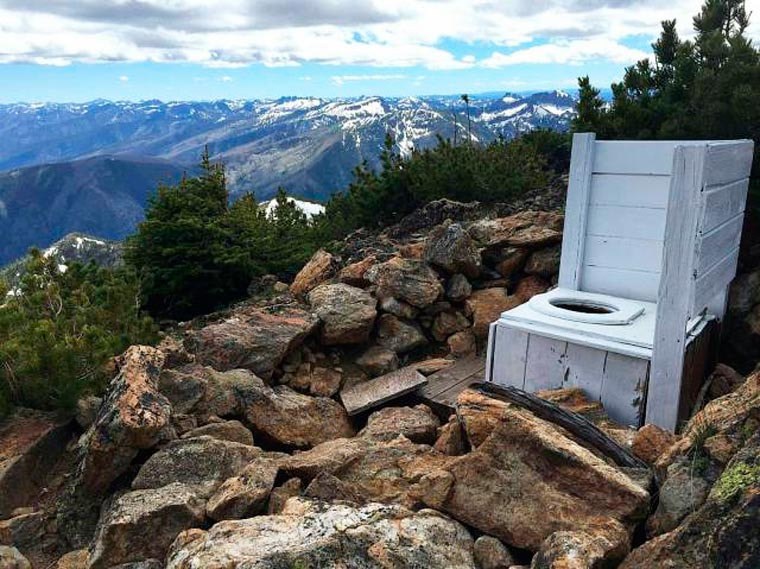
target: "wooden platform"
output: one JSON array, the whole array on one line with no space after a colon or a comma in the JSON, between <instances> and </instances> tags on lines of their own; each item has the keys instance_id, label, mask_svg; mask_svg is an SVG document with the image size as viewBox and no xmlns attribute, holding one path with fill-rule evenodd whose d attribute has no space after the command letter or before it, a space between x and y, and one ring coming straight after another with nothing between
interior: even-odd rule
<instances>
[{"instance_id":1,"label":"wooden platform","mask_svg":"<svg viewBox=\"0 0 760 569\"><path fill-rule=\"evenodd\" d=\"M472 383L485 381L485 356L481 357L477 356L459 360L453 365L437 372L427 377L428 383L417 391L416 395L425 403L437 410L446 411L452 411L458 395Z\"/></svg>"}]
</instances>

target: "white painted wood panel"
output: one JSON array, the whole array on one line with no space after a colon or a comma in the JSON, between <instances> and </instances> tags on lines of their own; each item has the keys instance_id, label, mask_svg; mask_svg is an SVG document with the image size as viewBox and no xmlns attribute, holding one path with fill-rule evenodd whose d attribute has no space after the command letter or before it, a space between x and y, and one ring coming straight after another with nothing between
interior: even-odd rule
<instances>
[{"instance_id":1,"label":"white painted wood panel","mask_svg":"<svg viewBox=\"0 0 760 569\"><path fill-rule=\"evenodd\" d=\"M750 175L754 144L751 140L722 142L711 144L708 148L708 155L706 160L704 185L709 186L727 183L746 178Z\"/></svg>"},{"instance_id":2,"label":"white painted wood panel","mask_svg":"<svg viewBox=\"0 0 760 569\"><path fill-rule=\"evenodd\" d=\"M664 235L666 214L664 209L600 205L589 205L586 235L621 237L662 241Z\"/></svg>"},{"instance_id":3,"label":"white painted wood panel","mask_svg":"<svg viewBox=\"0 0 760 569\"><path fill-rule=\"evenodd\" d=\"M584 265L583 270L582 287L584 291L610 295L626 299L641 300L649 302L657 302L660 277L658 273Z\"/></svg>"},{"instance_id":4,"label":"white painted wood panel","mask_svg":"<svg viewBox=\"0 0 760 569\"><path fill-rule=\"evenodd\" d=\"M697 315L707 307L714 304L714 300L731 282L736 274L739 252L739 248L737 247L727 253L724 258L696 280L693 287L693 300L691 303L691 316ZM722 314L716 316L722 317Z\"/></svg>"},{"instance_id":5,"label":"white painted wood panel","mask_svg":"<svg viewBox=\"0 0 760 569\"><path fill-rule=\"evenodd\" d=\"M591 183L590 203L597 205L611 205L645 207L665 209L667 205L668 193L670 181L670 176L651 176L608 174L594 174Z\"/></svg>"},{"instance_id":6,"label":"white painted wood panel","mask_svg":"<svg viewBox=\"0 0 760 569\"><path fill-rule=\"evenodd\" d=\"M706 273L726 256L726 252L731 252L739 246L744 218L743 213L740 213L733 218L709 232L701 236L698 240L698 259L696 265L696 277L698 278Z\"/></svg>"},{"instance_id":7,"label":"white painted wood panel","mask_svg":"<svg viewBox=\"0 0 760 569\"><path fill-rule=\"evenodd\" d=\"M658 302L646 414L646 421L675 432L677 425L686 343L686 327L690 314L689 289L692 281L701 192L704 184L704 170L707 148L700 146L678 146L675 151L667 217L662 273L658 296Z\"/></svg>"},{"instance_id":8,"label":"white painted wood panel","mask_svg":"<svg viewBox=\"0 0 760 569\"><path fill-rule=\"evenodd\" d=\"M512 328L497 325L495 332L494 347L499 358L493 362L492 371L492 381L500 385L524 388L524 382L528 341L528 333Z\"/></svg>"},{"instance_id":9,"label":"white painted wood panel","mask_svg":"<svg viewBox=\"0 0 760 569\"><path fill-rule=\"evenodd\" d=\"M564 374L565 382L564 387L577 387L583 390L588 399L594 401L600 400L607 352L601 350L572 343L568 343L565 355L565 364L566 370Z\"/></svg>"},{"instance_id":10,"label":"white painted wood panel","mask_svg":"<svg viewBox=\"0 0 760 569\"><path fill-rule=\"evenodd\" d=\"M656 273L660 273L662 258L662 241L612 237L591 236L587 236L585 251L584 264L589 266L635 270Z\"/></svg>"},{"instance_id":11,"label":"white painted wood panel","mask_svg":"<svg viewBox=\"0 0 760 569\"><path fill-rule=\"evenodd\" d=\"M669 141L606 141L595 143L595 156L593 169L594 173L665 175L669 175L672 167L673 150L676 143Z\"/></svg>"},{"instance_id":12,"label":"white painted wood panel","mask_svg":"<svg viewBox=\"0 0 760 569\"><path fill-rule=\"evenodd\" d=\"M633 358L613 353L609 353L606 360L601 395L602 404L610 417L617 421L627 425L640 426L642 419L645 404L649 366L649 360Z\"/></svg>"},{"instance_id":13,"label":"white painted wood panel","mask_svg":"<svg viewBox=\"0 0 760 569\"><path fill-rule=\"evenodd\" d=\"M591 179L591 171L593 160L595 144L595 135L578 133L573 136L568 192L566 204L560 265L558 281L561 287L572 289L578 289L583 256Z\"/></svg>"},{"instance_id":14,"label":"white painted wood panel","mask_svg":"<svg viewBox=\"0 0 760 569\"><path fill-rule=\"evenodd\" d=\"M531 334L529 338L527 350L527 360L525 370L525 380L524 389L529 392L534 392L545 389L554 389L562 387L565 370L565 353L568 342Z\"/></svg>"},{"instance_id":15,"label":"white painted wood panel","mask_svg":"<svg viewBox=\"0 0 760 569\"><path fill-rule=\"evenodd\" d=\"M749 179L743 179L724 185L716 186L706 189L704 196L704 209L702 223L702 231L707 232L717 227L738 214L742 213L745 208Z\"/></svg>"}]
</instances>

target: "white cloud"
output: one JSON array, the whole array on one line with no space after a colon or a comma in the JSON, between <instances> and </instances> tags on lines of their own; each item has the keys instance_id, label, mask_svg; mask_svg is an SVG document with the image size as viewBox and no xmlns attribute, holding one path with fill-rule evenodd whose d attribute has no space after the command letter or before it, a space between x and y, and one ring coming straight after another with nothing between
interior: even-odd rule
<instances>
[{"instance_id":1,"label":"white cloud","mask_svg":"<svg viewBox=\"0 0 760 569\"><path fill-rule=\"evenodd\" d=\"M371 74L367 75L346 75L332 76L331 79L336 85L342 85L348 82L373 81L400 80L408 78L403 74Z\"/></svg>"},{"instance_id":2,"label":"white cloud","mask_svg":"<svg viewBox=\"0 0 760 569\"><path fill-rule=\"evenodd\" d=\"M608 39L600 39L563 41L549 43L520 50L507 54L495 52L488 58L480 63L483 67L496 68L519 64L546 64L550 63L561 64L579 65L589 61L600 60L606 60L621 64L630 64L647 57L647 53L636 49L632 49Z\"/></svg>"},{"instance_id":3,"label":"white cloud","mask_svg":"<svg viewBox=\"0 0 760 569\"><path fill-rule=\"evenodd\" d=\"M129 81L129 77L126 75L122 75L119 77L119 81L123 82L127 82Z\"/></svg>"},{"instance_id":4,"label":"white cloud","mask_svg":"<svg viewBox=\"0 0 760 569\"><path fill-rule=\"evenodd\" d=\"M628 63L642 54L623 45L629 37L652 39L659 33L661 20L677 17L681 34L691 34L691 17L697 13L703 0L507 0L243 0L0 0L0 62L26 62L44 65L66 65L72 62L184 62L225 69L260 64L272 67L316 64L391 67L423 66L432 69L462 69L481 64L497 67L521 63L582 63L591 59ZM446 46L448 40L480 45L494 45L494 54L479 64L471 54L458 58ZM760 38L760 0L748 0L747 7L756 14L749 35Z\"/></svg>"},{"instance_id":5,"label":"white cloud","mask_svg":"<svg viewBox=\"0 0 760 569\"><path fill-rule=\"evenodd\" d=\"M224 82L231 82L234 80L233 77L229 76L230 75L226 75L219 78L219 81Z\"/></svg>"}]
</instances>

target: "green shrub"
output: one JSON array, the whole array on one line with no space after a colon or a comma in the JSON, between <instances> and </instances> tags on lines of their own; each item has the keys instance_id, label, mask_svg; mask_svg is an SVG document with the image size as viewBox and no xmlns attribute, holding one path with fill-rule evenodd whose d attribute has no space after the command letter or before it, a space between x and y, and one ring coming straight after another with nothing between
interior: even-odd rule
<instances>
[{"instance_id":1,"label":"green shrub","mask_svg":"<svg viewBox=\"0 0 760 569\"><path fill-rule=\"evenodd\" d=\"M88 265L73 264L65 268L59 267L53 258L47 258L37 250L32 250L21 282L0 308L0 409L15 404L41 409L71 408L84 391L99 392L110 378L106 365L110 358L122 352L132 343L150 343L155 341L157 330L151 319L140 312L139 305L139 282L134 272L124 269L112 270L101 268L92 263Z\"/></svg>"}]
</instances>

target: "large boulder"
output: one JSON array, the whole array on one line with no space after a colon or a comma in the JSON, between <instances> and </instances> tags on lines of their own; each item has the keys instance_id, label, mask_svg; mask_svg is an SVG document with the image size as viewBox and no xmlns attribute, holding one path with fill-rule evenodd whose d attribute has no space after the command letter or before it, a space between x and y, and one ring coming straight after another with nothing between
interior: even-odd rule
<instances>
[{"instance_id":1,"label":"large boulder","mask_svg":"<svg viewBox=\"0 0 760 569\"><path fill-rule=\"evenodd\" d=\"M471 237L459 223L447 222L431 230L424 249L424 259L429 263L444 270L450 274L461 273L472 278L477 277L480 273L482 264L479 250Z\"/></svg>"},{"instance_id":2,"label":"large boulder","mask_svg":"<svg viewBox=\"0 0 760 569\"><path fill-rule=\"evenodd\" d=\"M157 488L173 483L181 483L195 490L199 496L206 497L228 478L237 475L248 463L262 455L261 449L249 445L215 439L208 436L199 437L174 441L151 456L142 466L132 483L134 490Z\"/></svg>"},{"instance_id":3,"label":"large boulder","mask_svg":"<svg viewBox=\"0 0 760 569\"><path fill-rule=\"evenodd\" d=\"M171 406L169 402L158 390L159 377L165 356L159 350L145 346L132 346L119 358L120 368L119 374L112 381L94 423L80 440L76 468L59 503L58 518L59 529L74 548L83 547L89 540L98 518L100 506L113 481L125 472L140 450L150 448L156 444L170 425Z\"/></svg>"},{"instance_id":4,"label":"large boulder","mask_svg":"<svg viewBox=\"0 0 760 569\"><path fill-rule=\"evenodd\" d=\"M220 371L242 368L247 369L266 379L270 378L274 369L279 365L285 356L297 347L317 326L319 321L316 316L299 308L282 306L265 310L248 307L235 312L233 316L221 322L208 325L198 330L187 331L185 342L187 349L194 353L198 362Z\"/></svg>"},{"instance_id":5,"label":"large boulder","mask_svg":"<svg viewBox=\"0 0 760 569\"><path fill-rule=\"evenodd\" d=\"M324 397L313 397L299 393L284 385L269 387L261 382L256 391L249 395L245 410L245 417L253 428L255 433L271 443L300 448L308 448L331 439L354 436L355 431L343 406L332 399Z\"/></svg>"},{"instance_id":6,"label":"large boulder","mask_svg":"<svg viewBox=\"0 0 760 569\"><path fill-rule=\"evenodd\" d=\"M670 464L694 452L703 446L709 447L709 436L706 441L705 432L709 431L715 436L741 441L746 433L757 429L760 423L760 370L752 374L733 392L710 402L689 421L684 430L680 439L657 458L656 467L661 478L665 479L665 472ZM730 458L730 454L721 461L725 463ZM737 444L733 450L739 449Z\"/></svg>"},{"instance_id":7,"label":"large boulder","mask_svg":"<svg viewBox=\"0 0 760 569\"><path fill-rule=\"evenodd\" d=\"M181 484L175 483L156 489L140 490L127 493L116 499L101 517L93 544L89 568L94 569L102 569L116 566L120 564L151 559L163 559L169 547L179 533L188 528L200 526L205 518L204 503L195 496L193 492Z\"/></svg>"},{"instance_id":8,"label":"large boulder","mask_svg":"<svg viewBox=\"0 0 760 569\"><path fill-rule=\"evenodd\" d=\"M756 522L760 519L760 433L756 432L736 454L712 488L705 503L674 530L645 543L629 555L620 567L624 569L647 569L655 567L666 567L670 569L709 569L713 568L752 569L760 566L760 533Z\"/></svg>"},{"instance_id":9,"label":"large boulder","mask_svg":"<svg viewBox=\"0 0 760 569\"><path fill-rule=\"evenodd\" d=\"M0 567L3 569L32 569L31 562L19 552L17 548L10 546L0 546Z\"/></svg>"},{"instance_id":10,"label":"large boulder","mask_svg":"<svg viewBox=\"0 0 760 569\"><path fill-rule=\"evenodd\" d=\"M404 301L418 308L424 308L434 303L443 292L443 288L435 271L427 264L419 261L395 257L384 263L375 265L367 271L365 278L377 287L376 295L380 298L389 297Z\"/></svg>"},{"instance_id":11,"label":"large boulder","mask_svg":"<svg viewBox=\"0 0 760 569\"><path fill-rule=\"evenodd\" d=\"M337 271L339 264L337 259L327 251L319 249L297 274L290 286L290 292L295 296L299 297L304 296L315 287L332 277Z\"/></svg>"},{"instance_id":12,"label":"large boulder","mask_svg":"<svg viewBox=\"0 0 760 569\"><path fill-rule=\"evenodd\" d=\"M330 505L292 497L279 515L257 517L245 520L220 522L207 531L191 530L180 535L172 546L167 561L167 569L189 569L199 567L246 567L252 569L282 567L344 567L367 568L392 567L450 567L460 569L475 568L472 553L472 538L462 525L436 512L425 510L414 513L401 507L372 504L358 508L343 504Z\"/></svg>"},{"instance_id":13,"label":"large boulder","mask_svg":"<svg viewBox=\"0 0 760 569\"><path fill-rule=\"evenodd\" d=\"M343 267L338 275L338 280L343 283L353 286L365 288L369 283L365 277L366 271L378 262L376 255L371 255L361 260Z\"/></svg>"},{"instance_id":14,"label":"large boulder","mask_svg":"<svg viewBox=\"0 0 760 569\"><path fill-rule=\"evenodd\" d=\"M376 309L377 301L372 295L361 289L345 284L329 284L319 286L311 291L308 296L308 301L322 323L321 334L321 341L323 345L359 344L368 340L374 324L377 313Z\"/></svg>"},{"instance_id":15,"label":"large boulder","mask_svg":"<svg viewBox=\"0 0 760 569\"><path fill-rule=\"evenodd\" d=\"M46 485L47 474L65 450L67 444L74 434L74 429L70 422L62 422L53 414L23 409L18 409L0 424L0 518L6 518L17 508L31 505L35 503L41 491Z\"/></svg>"},{"instance_id":16,"label":"large boulder","mask_svg":"<svg viewBox=\"0 0 760 569\"><path fill-rule=\"evenodd\" d=\"M419 324L414 321L402 319L390 314L384 314L378 319L377 332L377 344L399 354L405 353L427 344L428 341Z\"/></svg>"},{"instance_id":17,"label":"large boulder","mask_svg":"<svg viewBox=\"0 0 760 569\"><path fill-rule=\"evenodd\" d=\"M472 292L472 286L466 277L462 273L454 275L449 279L446 290L446 296L450 301L459 302L465 300Z\"/></svg>"},{"instance_id":18,"label":"large boulder","mask_svg":"<svg viewBox=\"0 0 760 569\"><path fill-rule=\"evenodd\" d=\"M507 217L496 219L487 219L475 222L469 227L469 233L479 245L488 247L505 246L536 248L561 241L564 217L560 214L551 212L531 211L524 211Z\"/></svg>"},{"instance_id":19,"label":"large boulder","mask_svg":"<svg viewBox=\"0 0 760 569\"><path fill-rule=\"evenodd\" d=\"M361 431L360 435L378 440L392 440L401 435L416 443L433 444L435 441L440 421L428 406L421 404L414 407L387 407L373 413L369 417L366 428Z\"/></svg>"},{"instance_id":20,"label":"large boulder","mask_svg":"<svg viewBox=\"0 0 760 569\"><path fill-rule=\"evenodd\" d=\"M311 450L281 460L279 464L281 472L287 476L297 476L308 482L322 472L330 474L340 480L352 495L359 496L364 503L374 502L391 503L412 507L419 503L416 487L422 477L428 473L447 464L452 458L436 452L429 445L413 443L404 437L400 436L392 440L377 440L367 437L330 441Z\"/></svg>"},{"instance_id":21,"label":"large boulder","mask_svg":"<svg viewBox=\"0 0 760 569\"><path fill-rule=\"evenodd\" d=\"M440 342L445 341L450 336L456 333L464 330L470 327L470 322L460 311L445 311L440 313L434 318L431 330L433 337Z\"/></svg>"},{"instance_id":22,"label":"large boulder","mask_svg":"<svg viewBox=\"0 0 760 569\"><path fill-rule=\"evenodd\" d=\"M609 542L605 562L613 561L628 550L629 542L619 543L620 527L631 529L647 515L650 495L624 474L566 436L562 429L524 410L504 404L489 435L468 454L453 459L444 467L430 472L418 485L420 497L428 506L447 512L455 518L501 540L508 545L537 552L546 538L558 531L582 531ZM478 398L488 408L488 398L478 393L469 392L470 405Z\"/></svg>"},{"instance_id":23,"label":"large boulder","mask_svg":"<svg viewBox=\"0 0 760 569\"><path fill-rule=\"evenodd\" d=\"M700 469L691 461L684 460L672 463L667 469L667 478L659 489L659 498L656 511L647 521L647 533L649 537L655 536L675 529L686 516L700 507L707 497L710 489L710 484L701 474Z\"/></svg>"},{"instance_id":24,"label":"large boulder","mask_svg":"<svg viewBox=\"0 0 760 569\"><path fill-rule=\"evenodd\" d=\"M494 287L496 288L488 288L476 291L467 299L466 303L472 314L473 320L473 332L478 339L482 340L488 337L489 327L491 323L496 321L500 317L501 313L517 306L523 302L519 297L513 295L509 296L506 288Z\"/></svg>"}]
</instances>

